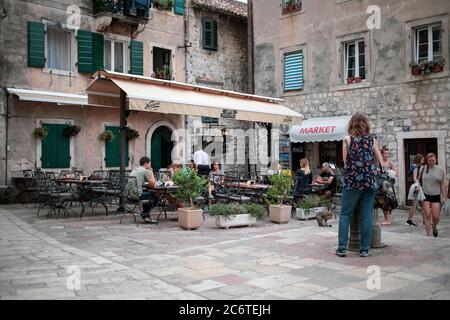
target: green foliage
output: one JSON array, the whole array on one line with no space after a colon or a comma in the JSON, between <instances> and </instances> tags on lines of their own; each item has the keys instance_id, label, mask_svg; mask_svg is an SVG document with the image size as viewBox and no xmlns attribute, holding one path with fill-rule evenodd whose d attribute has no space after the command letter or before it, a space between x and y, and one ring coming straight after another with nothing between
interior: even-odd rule
<instances>
[{"instance_id":1,"label":"green foliage","mask_svg":"<svg viewBox=\"0 0 450 320\"><path fill-rule=\"evenodd\" d=\"M319 200L319 206L323 206L327 208L328 211L331 210L332 206L332 202L331 199L328 198L324 196L321 196Z\"/></svg>"},{"instance_id":2,"label":"green foliage","mask_svg":"<svg viewBox=\"0 0 450 320\"><path fill-rule=\"evenodd\" d=\"M115 137L112 131L110 130L106 130L99 135L99 139L104 141L105 142L111 142Z\"/></svg>"},{"instance_id":3,"label":"green foliage","mask_svg":"<svg viewBox=\"0 0 450 320\"><path fill-rule=\"evenodd\" d=\"M282 204L291 188L291 176L286 174L281 173L283 174L273 175L268 178L272 185L270 189L268 190L267 195L268 196L266 202L269 204Z\"/></svg>"},{"instance_id":4,"label":"green foliage","mask_svg":"<svg viewBox=\"0 0 450 320\"><path fill-rule=\"evenodd\" d=\"M253 217L257 218L259 220L263 219L266 213L266 211L264 207L258 204L253 203L241 205L234 203L229 204L225 203L217 203L210 207L209 214L212 216L222 216L227 220L231 219L235 216L241 214L249 214Z\"/></svg>"},{"instance_id":5,"label":"green foliage","mask_svg":"<svg viewBox=\"0 0 450 320\"><path fill-rule=\"evenodd\" d=\"M67 137L75 136L80 132L81 128L80 126L74 125L68 125L68 126L64 128L63 133L64 136Z\"/></svg>"},{"instance_id":6,"label":"green foliage","mask_svg":"<svg viewBox=\"0 0 450 320\"><path fill-rule=\"evenodd\" d=\"M137 139L141 136L140 135L138 131L131 128L128 128L127 133L127 140L132 140Z\"/></svg>"},{"instance_id":7,"label":"green foliage","mask_svg":"<svg viewBox=\"0 0 450 320\"><path fill-rule=\"evenodd\" d=\"M297 203L298 208L304 209L305 210L309 210L313 208L318 207L320 203L320 197L316 195L307 195L309 196L305 196L303 199L299 200L298 205Z\"/></svg>"},{"instance_id":8,"label":"green foliage","mask_svg":"<svg viewBox=\"0 0 450 320\"><path fill-rule=\"evenodd\" d=\"M162 10L170 10L173 6L173 0L154 0L155 7Z\"/></svg>"},{"instance_id":9,"label":"green foliage","mask_svg":"<svg viewBox=\"0 0 450 320\"><path fill-rule=\"evenodd\" d=\"M37 127L39 128L35 128L33 132L34 137L37 139L45 140L48 135L49 131L50 130L46 127Z\"/></svg>"},{"instance_id":10,"label":"green foliage","mask_svg":"<svg viewBox=\"0 0 450 320\"><path fill-rule=\"evenodd\" d=\"M259 220L263 219L266 214L266 210L262 205L254 203L247 203L249 204L245 204L244 207L251 216L256 218Z\"/></svg>"},{"instance_id":11,"label":"green foliage","mask_svg":"<svg viewBox=\"0 0 450 320\"><path fill-rule=\"evenodd\" d=\"M193 207L193 203L192 200L204 193L207 187L208 181L204 178L197 175L197 173L189 168L184 168L179 171L174 173L173 180L174 184L178 186L176 194L176 198L184 203L185 206Z\"/></svg>"}]
</instances>

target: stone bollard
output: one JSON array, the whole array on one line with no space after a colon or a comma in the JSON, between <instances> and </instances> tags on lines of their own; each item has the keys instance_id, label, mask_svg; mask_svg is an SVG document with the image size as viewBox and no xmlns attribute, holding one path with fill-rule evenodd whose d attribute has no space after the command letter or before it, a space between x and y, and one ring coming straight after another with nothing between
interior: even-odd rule
<instances>
[{"instance_id":1,"label":"stone bollard","mask_svg":"<svg viewBox=\"0 0 450 320\"><path fill-rule=\"evenodd\" d=\"M360 251L360 225L359 212L355 211L353 217L352 221L350 224L350 233L348 247L348 251ZM374 209L373 214L372 232L371 243L371 248L382 248L388 246L381 242L381 228L378 222L378 213L377 209Z\"/></svg>"}]
</instances>

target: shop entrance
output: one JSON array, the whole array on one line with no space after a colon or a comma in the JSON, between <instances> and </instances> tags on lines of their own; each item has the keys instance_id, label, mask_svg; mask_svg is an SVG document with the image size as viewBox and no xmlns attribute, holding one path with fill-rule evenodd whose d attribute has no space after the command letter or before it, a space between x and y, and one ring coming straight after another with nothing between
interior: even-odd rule
<instances>
[{"instance_id":1,"label":"shop entrance","mask_svg":"<svg viewBox=\"0 0 450 320\"><path fill-rule=\"evenodd\" d=\"M151 156L152 166L156 173L160 168L165 168L171 164L171 154L173 147L173 141L171 141L172 132L168 127L164 126L159 126L153 133L151 140Z\"/></svg>"},{"instance_id":2,"label":"shop entrance","mask_svg":"<svg viewBox=\"0 0 450 320\"><path fill-rule=\"evenodd\" d=\"M299 168L300 170L300 160L305 157L305 147L304 143L291 143L292 165L292 171L295 173Z\"/></svg>"},{"instance_id":3,"label":"shop entrance","mask_svg":"<svg viewBox=\"0 0 450 320\"><path fill-rule=\"evenodd\" d=\"M438 153L437 142L437 138L429 138L425 139L404 139L405 164L405 172L404 172L406 179L406 195L405 199L407 199L408 194L410 187L413 183L412 176L409 172L414 165L413 161L416 154L420 153L426 156L426 154L431 152L436 154L438 156L437 151ZM411 201L407 200L407 205L411 205Z\"/></svg>"}]
</instances>

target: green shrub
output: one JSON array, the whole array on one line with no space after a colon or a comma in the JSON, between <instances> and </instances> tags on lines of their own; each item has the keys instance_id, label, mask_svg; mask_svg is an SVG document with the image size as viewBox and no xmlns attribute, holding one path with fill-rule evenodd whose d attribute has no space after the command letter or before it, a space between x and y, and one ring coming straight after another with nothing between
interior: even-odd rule
<instances>
[{"instance_id":1,"label":"green shrub","mask_svg":"<svg viewBox=\"0 0 450 320\"><path fill-rule=\"evenodd\" d=\"M320 201L320 197L316 195L310 195L306 196L298 202L297 206L302 209L307 210L307 211L311 209L319 206Z\"/></svg>"},{"instance_id":2,"label":"green shrub","mask_svg":"<svg viewBox=\"0 0 450 320\"><path fill-rule=\"evenodd\" d=\"M221 216L228 220L239 214L244 214L248 213L245 207L237 205L238 204L217 203L210 207L209 211L209 215L218 217Z\"/></svg>"},{"instance_id":3,"label":"green shrub","mask_svg":"<svg viewBox=\"0 0 450 320\"><path fill-rule=\"evenodd\" d=\"M50 130L46 127L37 127L39 128L35 128L33 132L34 137L37 139L45 140L48 135L49 131Z\"/></svg>"},{"instance_id":4,"label":"green shrub","mask_svg":"<svg viewBox=\"0 0 450 320\"><path fill-rule=\"evenodd\" d=\"M173 180L174 184L178 186L176 193L176 198L181 201L182 201L185 206L192 207L193 205L193 200L205 192L208 182L205 178L198 176L196 172L186 167L179 171L174 173Z\"/></svg>"},{"instance_id":5,"label":"green shrub","mask_svg":"<svg viewBox=\"0 0 450 320\"><path fill-rule=\"evenodd\" d=\"M244 207L248 213L249 214L253 217L257 218L259 220L263 219L266 214L266 209L261 205L254 203L248 203L250 204L245 204Z\"/></svg>"},{"instance_id":6,"label":"green shrub","mask_svg":"<svg viewBox=\"0 0 450 320\"><path fill-rule=\"evenodd\" d=\"M267 198L266 202L269 204L278 204L282 205L287 196L288 193L291 188L291 176L285 173L280 174L269 176L269 180L272 185L269 189L267 193Z\"/></svg>"}]
</instances>

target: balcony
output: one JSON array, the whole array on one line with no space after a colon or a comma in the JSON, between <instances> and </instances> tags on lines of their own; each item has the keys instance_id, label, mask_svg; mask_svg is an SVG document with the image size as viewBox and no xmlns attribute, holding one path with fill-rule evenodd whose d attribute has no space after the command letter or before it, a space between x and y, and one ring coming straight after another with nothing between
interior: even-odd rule
<instances>
[{"instance_id":1,"label":"balcony","mask_svg":"<svg viewBox=\"0 0 450 320\"><path fill-rule=\"evenodd\" d=\"M142 31L149 19L149 9L153 0L93 0L93 8L96 27L97 31L105 31L105 29L113 24L122 24L131 25L134 34Z\"/></svg>"}]
</instances>

